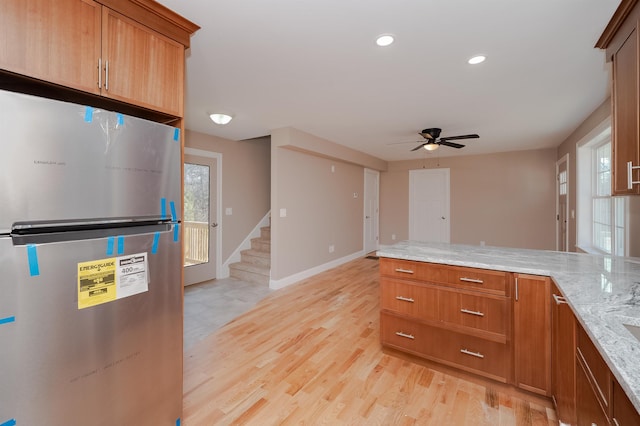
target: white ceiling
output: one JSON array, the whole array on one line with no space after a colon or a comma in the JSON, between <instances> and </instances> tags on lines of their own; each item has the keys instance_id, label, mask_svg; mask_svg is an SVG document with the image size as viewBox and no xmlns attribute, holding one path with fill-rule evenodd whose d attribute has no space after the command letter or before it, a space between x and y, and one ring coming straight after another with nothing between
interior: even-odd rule
<instances>
[{"instance_id":1,"label":"white ceiling","mask_svg":"<svg viewBox=\"0 0 640 426\"><path fill-rule=\"evenodd\" d=\"M602 51L593 47L621 0L232 0L158 0L202 28L194 34L187 60L186 128L236 141L270 134L272 129L290 126L386 160L418 159L427 156L467 155L558 146L608 95L608 68ZM428 127L442 127L442 137L478 132L480 139L463 141L468 147L458 150L444 146L430 154L423 150L409 152L414 144L389 144L422 140L417 132ZM232 113L234 120L226 126L214 125L207 116L214 111ZM375 37L387 32L396 36L396 42L385 49L375 45ZM467 59L478 53L486 54L488 61L476 66L467 65Z\"/></svg>"}]
</instances>

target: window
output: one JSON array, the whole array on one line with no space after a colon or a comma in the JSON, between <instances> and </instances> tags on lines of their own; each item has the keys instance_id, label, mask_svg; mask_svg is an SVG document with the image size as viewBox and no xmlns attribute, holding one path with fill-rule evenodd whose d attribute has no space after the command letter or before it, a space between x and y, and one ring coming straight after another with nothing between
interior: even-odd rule
<instances>
[{"instance_id":1,"label":"window","mask_svg":"<svg viewBox=\"0 0 640 426\"><path fill-rule=\"evenodd\" d=\"M612 161L610 127L606 129L586 143L578 148L577 201L578 219L578 247L587 252L612 254L618 256L624 256L626 252L626 197L611 197L611 165Z\"/></svg>"}]
</instances>

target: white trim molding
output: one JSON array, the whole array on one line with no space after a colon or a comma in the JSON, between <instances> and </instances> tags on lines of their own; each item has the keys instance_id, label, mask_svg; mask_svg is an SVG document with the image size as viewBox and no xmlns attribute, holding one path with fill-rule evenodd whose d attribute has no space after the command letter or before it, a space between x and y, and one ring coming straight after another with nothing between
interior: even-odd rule
<instances>
[{"instance_id":1,"label":"white trim molding","mask_svg":"<svg viewBox=\"0 0 640 426\"><path fill-rule=\"evenodd\" d=\"M269 285L270 289L274 290L283 288L302 280L338 266L364 256L365 255L364 250L352 254L303 271L278 280L271 279Z\"/></svg>"}]
</instances>

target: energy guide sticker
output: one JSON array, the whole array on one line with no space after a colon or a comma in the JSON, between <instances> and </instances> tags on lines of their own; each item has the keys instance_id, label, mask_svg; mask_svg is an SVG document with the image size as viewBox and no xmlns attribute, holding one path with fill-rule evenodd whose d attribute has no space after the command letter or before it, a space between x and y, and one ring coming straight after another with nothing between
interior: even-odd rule
<instances>
[{"instance_id":1,"label":"energy guide sticker","mask_svg":"<svg viewBox=\"0 0 640 426\"><path fill-rule=\"evenodd\" d=\"M141 293L148 291L148 267L147 252L136 254L78 263L78 309L82 309Z\"/></svg>"}]
</instances>

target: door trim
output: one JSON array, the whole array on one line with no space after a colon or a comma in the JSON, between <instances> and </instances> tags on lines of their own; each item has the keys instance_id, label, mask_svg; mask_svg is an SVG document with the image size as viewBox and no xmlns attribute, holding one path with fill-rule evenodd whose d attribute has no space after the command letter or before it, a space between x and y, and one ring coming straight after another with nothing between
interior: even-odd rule
<instances>
[{"instance_id":1,"label":"door trim","mask_svg":"<svg viewBox=\"0 0 640 426\"><path fill-rule=\"evenodd\" d=\"M216 214L218 226L216 232L212 233L215 237L216 257L215 261L216 269L216 277L217 279L222 267L222 236L223 228L222 224L223 220L222 211L222 154L215 152L193 148L185 147L184 154L209 158L213 158L217 160L216 175Z\"/></svg>"},{"instance_id":2,"label":"door trim","mask_svg":"<svg viewBox=\"0 0 640 426\"><path fill-rule=\"evenodd\" d=\"M561 227L559 219L560 215L559 195L559 181L558 183L560 166L563 162L566 163L567 185L565 212L565 217L567 221L565 240L566 251L569 251L569 223L570 219L569 212L570 180L570 176L569 169L570 165L569 158L569 152L556 161L555 167L556 179L556 195L555 199L556 209L556 234L556 251L560 250L559 240L561 231Z\"/></svg>"},{"instance_id":3,"label":"door trim","mask_svg":"<svg viewBox=\"0 0 640 426\"><path fill-rule=\"evenodd\" d=\"M376 170L365 168L364 171L364 184L363 207L364 213L366 216L366 209L368 202L368 197L367 174L374 175L376 180L376 202L374 215L375 223L375 250L379 249L379 215L380 193L380 173ZM366 252L370 252L367 247L366 242L367 242L366 227L366 218L363 217L363 250Z\"/></svg>"}]
</instances>

